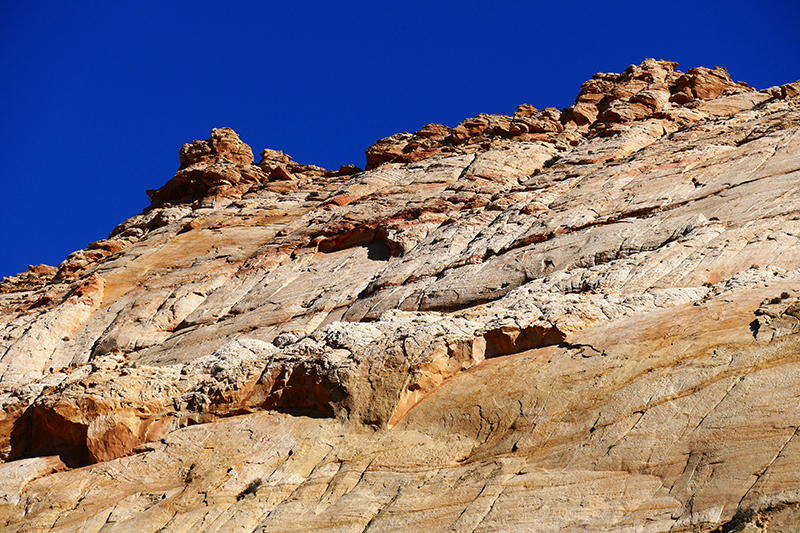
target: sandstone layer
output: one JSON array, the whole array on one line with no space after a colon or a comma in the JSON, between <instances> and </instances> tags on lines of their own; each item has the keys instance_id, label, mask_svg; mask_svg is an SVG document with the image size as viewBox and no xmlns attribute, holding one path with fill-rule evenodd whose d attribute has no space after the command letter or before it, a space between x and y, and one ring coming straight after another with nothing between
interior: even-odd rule
<instances>
[{"instance_id":1,"label":"sandstone layer","mask_svg":"<svg viewBox=\"0 0 800 533\"><path fill-rule=\"evenodd\" d=\"M677 71L675 62L649 60L617 74L601 72L582 85L573 107L561 110L520 105L512 116L479 114L452 128L436 123L380 140L367 150L366 171L350 165L333 171L298 163L278 150L264 150L257 165L252 150L228 127L182 147L178 173L150 196L151 206L54 268L40 265L0 282L0 530L4 532L551 531L792 531L800 521L800 148L800 82L757 91L718 68Z\"/></svg>"}]
</instances>

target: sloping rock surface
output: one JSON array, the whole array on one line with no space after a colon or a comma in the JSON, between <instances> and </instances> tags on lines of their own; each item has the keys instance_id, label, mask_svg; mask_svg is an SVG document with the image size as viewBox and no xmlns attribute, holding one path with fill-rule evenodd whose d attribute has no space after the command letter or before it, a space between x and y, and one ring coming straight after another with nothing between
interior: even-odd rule
<instances>
[{"instance_id":1,"label":"sloping rock surface","mask_svg":"<svg viewBox=\"0 0 800 533\"><path fill-rule=\"evenodd\" d=\"M334 171L297 163L280 151L264 150L257 165L251 149L228 127L183 147L176 176L150 195L151 206L54 268L40 265L0 283L0 532L555 531L790 531L800 523L800 439L800 82L759 91L732 80L723 68L676 71L676 63L649 59L618 74L600 73L582 85L574 105L563 111L520 105L512 116L478 115L452 128L437 123L382 139L368 149L366 171L350 166Z\"/></svg>"}]
</instances>

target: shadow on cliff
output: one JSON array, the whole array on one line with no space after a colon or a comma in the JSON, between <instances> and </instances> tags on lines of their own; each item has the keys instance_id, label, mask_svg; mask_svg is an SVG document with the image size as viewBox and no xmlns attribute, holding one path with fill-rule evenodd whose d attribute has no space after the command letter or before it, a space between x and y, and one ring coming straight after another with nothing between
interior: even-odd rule
<instances>
[{"instance_id":1,"label":"shadow on cliff","mask_svg":"<svg viewBox=\"0 0 800 533\"><path fill-rule=\"evenodd\" d=\"M533 349L562 344L565 339L565 334L555 327L534 326L525 328L503 327L487 331L484 335L486 342L485 359L503 356L516 354Z\"/></svg>"},{"instance_id":2,"label":"shadow on cliff","mask_svg":"<svg viewBox=\"0 0 800 533\"><path fill-rule=\"evenodd\" d=\"M58 456L64 464L71 468L83 466L96 462L93 458L87 446L87 427L67 420L57 413L44 410L36 406L30 406L14 424L10 437L10 451L7 461L18 459L52 456Z\"/></svg>"}]
</instances>

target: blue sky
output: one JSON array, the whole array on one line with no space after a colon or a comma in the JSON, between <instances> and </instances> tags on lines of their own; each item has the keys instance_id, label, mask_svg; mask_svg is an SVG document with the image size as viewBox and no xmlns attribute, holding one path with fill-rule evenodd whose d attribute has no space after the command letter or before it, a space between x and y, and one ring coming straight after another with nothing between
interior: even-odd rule
<instances>
[{"instance_id":1,"label":"blue sky","mask_svg":"<svg viewBox=\"0 0 800 533\"><path fill-rule=\"evenodd\" d=\"M140 212L148 203L145 190L161 187L178 168L178 151L185 142L207 137L213 127L233 127L256 153L267 147L286 151L297 161L335 169L344 164L364 165L364 150L376 140L400 131L414 131L431 121L451 126L480 112L511 114L519 103L562 108L571 105L581 83L599 71L619 72L649 56L677 61L683 71L695 66L725 66L736 81L745 81L759 89L800 79L800 4L795 0L706 2L676 0L669 2L425 2L410 0L403 2L213 2L207 1L65 2L4 0L0 5L0 60L3 74L0 86L1 159L0 177L6 195L0 224L0 276L12 275L38 262L56 265L71 252L106 236L121 221Z\"/></svg>"}]
</instances>

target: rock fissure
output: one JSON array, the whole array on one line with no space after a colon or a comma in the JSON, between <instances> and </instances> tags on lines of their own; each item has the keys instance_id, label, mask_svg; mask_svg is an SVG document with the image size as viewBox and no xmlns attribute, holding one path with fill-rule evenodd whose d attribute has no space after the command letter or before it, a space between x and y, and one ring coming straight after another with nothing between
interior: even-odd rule
<instances>
[{"instance_id":1,"label":"rock fissure","mask_svg":"<svg viewBox=\"0 0 800 533\"><path fill-rule=\"evenodd\" d=\"M715 411L729 396L732 390L740 384L745 378L748 374L743 375L735 377L732 384L728 387L721 399L715 404L711 408L711 409L701 416L699 421L695 426L689 433L692 433L698 430L711 413Z\"/></svg>"},{"instance_id":2,"label":"rock fissure","mask_svg":"<svg viewBox=\"0 0 800 533\"><path fill-rule=\"evenodd\" d=\"M740 510L743 502L751 492L756 485L766 474L769 469L778 459L800 430L800 428L796 427L785 442L781 446L769 462L757 473L753 474L756 478L751 485L743 495L736 506L737 510Z\"/></svg>"}]
</instances>

